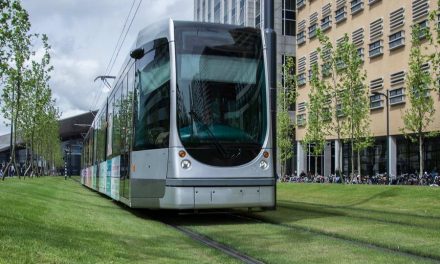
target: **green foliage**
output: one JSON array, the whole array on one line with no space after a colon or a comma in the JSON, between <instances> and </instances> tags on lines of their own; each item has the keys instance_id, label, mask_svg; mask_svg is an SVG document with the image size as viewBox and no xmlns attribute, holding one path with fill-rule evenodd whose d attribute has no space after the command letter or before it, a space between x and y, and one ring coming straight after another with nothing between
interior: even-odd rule
<instances>
[{"instance_id":1,"label":"green foliage","mask_svg":"<svg viewBox=\"0 0 440 264\"><path fill-rule=\"evenodd\" d=\"M429 59L431 63L433 70L434 68L432 83L433 81L433 89L440 95L440 21L439 23L440 15L440 0L438 0L437 9L434 9L430 14L430 22L434 24L434 34L430 34L429 30L426 35L427 35L430 41L431 46L435 51L429 55Z\"/></svg>"},{"instance_id":2,"label":"green foliage","mask_svg":"<svg viewBox=\"0 0 440 264\"><path fill-rule=\"evenodd\" d=\"M349 42L347 34L340 44L338 55L338 59L344 67L340 67L340 73L341 81L339 86L341 101L341 109L344 119L341 132L344 138L350 143L351 147L352 176L354 174L354 151L358 153L372 144L370 128L370 103L368 90L365 84L366 73L362 71L362 59L358 56L357 48L354 44ZM360 167L358 171L360 174ZM359 160L358 165L359 168Z\"/></svg>"},{"instance_id":3,"label":"green foliage","mask_svg":"<svg viewBox=\"0 0 440 264\"><path fill-rule=\"evenodd\" d=\"M324 150L326 143L326 138L329 134L329 130L331 118L330 106L328 105L329 93L324 82L320 76L318 65L314 64L312 67L311 86L311 92L309 93L308 114L308 119L306 133L303 140L305 151L308 151L308 145L313 145L312 153L315 157L315 175L317 172L316 159L318 155L321 155Z\"/></svg>"},{"instance_id":4,"label":"green foliage","mask_svg":"<svg viewBox=\"0 0 440 264\"><path fill-rule=\"evenodd\" d=\"M296 83L294 73L294 63L293 58L287 57L283 70L284 87L280 85L278 91L278 102L277 125L277 149L280 161L283 163L289 159L293 157L293 147L294 143L293 139L294 133L294 125L289 115L289 111L291 106L295 103L296 99Z\"/></svg>"},{"instance_id":5,"label":"green foliage","mask_svg":"<svg viewBox=\"0 0 440 264\"><path fill-rule=\"evenodd\" d=\"M323 90L327 91L328 99L325 104L329 111L331 116L332 125L328 127L328 133L336 135L338 141L340 142L342 137L342 129L344 120L341 107L341 83L340 85L341 80L340 76L344 70L338 65L340 65L342 49L341 44L334 47L328 36L324 34L319 29L317 34L320 44L318 50L322 64L322 77L320 81ZM341 147L336 155L338 156L339 163L336 169L343 174L342 169L343 169L342 162L342 149Z\"/></svg>"},{"instance_id":6,"label":"green foliage","mask_svg":"<svg viewBox=\"0 0 440 264\"><path fill-rule=\"evenodd\" d=\"M419 143L419 174L423 175L423 141L425 137L434 135L436 133L426 133L426 131L429 126L434 120L435 109L434 106L434 101L430 92L433 88L429 87L434 83L430 72L422 69L422 65L426 63L428 59L422 52L420 38L421 30L419 26L415 25L413 28L412 32L410 57L408 62L409 69L406 80L406 96L408 99L409 106L406 110L403 116L404 126L401 130L407 138L411 139L411 141Z\"/></svg>"},{"instance_id":7,"label":"green foliage","mask_svg":"<svg viewBox=\"0 0 440 264\"><path fill-rule=\"evenodd\" d=\"M61 154L58 123L59 113L55 106L55 102L52 98L51 90L49 86L50 74L53 68L50 64L50 49L47 36L29 33L31 26L27 12L21 5L21 1L14 0L0 3L0 23L1 27L0 34L0 73L4 83L2 94L1 112L7 121L5 125L11 125L13 143L11 152L15 154L15 148L17 141L17 136L21 138L32 152L32 156L40 160L52 161L52 165L55 163L60 164ZM32 48L37 40L41 40L41 46L44 51L42 58L38 61ZM15 163L15 155L11 155L11 164ZM36 163L30 160L25 162L29 165Z\"/></svg>"}]
</instances>

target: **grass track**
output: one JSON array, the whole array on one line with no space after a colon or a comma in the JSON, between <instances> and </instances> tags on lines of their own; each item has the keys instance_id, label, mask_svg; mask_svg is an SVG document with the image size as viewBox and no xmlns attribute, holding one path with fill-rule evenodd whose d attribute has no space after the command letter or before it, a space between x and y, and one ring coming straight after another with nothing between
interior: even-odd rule
<instances>
[{"instance_id":1,"label":"grass track","mask_svg":"<svg viewBox=\"0 0 440 264\"><path fill-rule=\"evenodd\" d=\"M307 184L279 184L278 189L278 210L252 214L285 227L238 217L228 214L207 214L174 216L176 222L267 263L427 263L438 262L399 253L406 252L416 255L437 258L440 254L440 189L405 187L321 185ZM81 186L76 181L47 177L29 180L8 179L0 185L0 263L215 263L236 263L233 259L193 241L176 231L150 219L154 212L128 210L106 198ZM380 247L398 251L385 250Z\"/></svg>"},{"instance_id":2,"label":"grass track","mask_svg":"<svg viewBox=\"0 0 440 264\"><path fill-rule=\"evenodd\" d=\"M125 210L110 200L81 186L76 182L62 178L43 177L45 178L20 180L16 179L8 179L0 184L0 263L194 263L236 263L236 261L217 251L196 243L184 235L157 222L135 216L129 210Z\"/></svg>"},{"instance_id":3,"label":"grass track","mask_svg":"<svg viewBox=\"0 0 440 264\"><path fill-rule=\"evenodd\" d=\"M294 227L312 230L316 232L350 240L357 241L421 256L424 256L440 260L440 188L405 186L326 185L312 184L281 184L278 189L279 195L278 210L274 212L268 212L257 214L262 218L274 222Z\"/></svg>"}]
</instances>

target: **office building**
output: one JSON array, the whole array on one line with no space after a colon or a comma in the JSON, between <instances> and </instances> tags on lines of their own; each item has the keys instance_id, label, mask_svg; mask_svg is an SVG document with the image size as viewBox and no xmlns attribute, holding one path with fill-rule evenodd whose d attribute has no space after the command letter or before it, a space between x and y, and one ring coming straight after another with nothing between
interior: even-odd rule
<instances>
[{"instance_id":1,"label":"office building","mask_svg":"<svg viewBox=\"0 0 440 264\"><path fill-rule=\"evenodd\" d=\"M429 12L438 8L437 0L403 0L397 1L379 0L297 0L297 53L298 97L296 105L296 117L298 124L296 131L297 149L297 171L314 172L314 157L305 150L301 142L305 135L307 127L307 103L310 90L309 73L312 64L319 63L318 49L319 43L316 33L318 28L329 37L334 45L346 34L357 47L359 55L363 58L363 68L367 74L366 85L370 91L370 108L371 132L374 138L373 145L361 153L361 169L364 176L387 172L386 99L383 95L372 93L377 92L388 94L389 100L389 114L390 136L389 141L390 157L388 162L391 175L414 173L419 170L419 160L418 145L405 138L400 129L404 126L402 115L409 106L406 85L406 77L409 71L408 63L411 46L411 26L418 24L422 28L428 26ZM337 141L335 135L329 137L324 153L319 156L318 171L321 175L328 175L335 172L339 165L337 151L343 147L343 168L345 172L350 171L350 162L349 145ZM426 139L424 146L424 162L426 171L431 172L440 168L440 136ZM440 96L431 90L436 112L434 120L428 130L433 131L440 131ZM434 51L427 39L422 36L423 52ZM431 71L435 70L428 64L423 64L424 69ZM439 26L434 21L431 26Z\"/></svg>"}]
</instances>

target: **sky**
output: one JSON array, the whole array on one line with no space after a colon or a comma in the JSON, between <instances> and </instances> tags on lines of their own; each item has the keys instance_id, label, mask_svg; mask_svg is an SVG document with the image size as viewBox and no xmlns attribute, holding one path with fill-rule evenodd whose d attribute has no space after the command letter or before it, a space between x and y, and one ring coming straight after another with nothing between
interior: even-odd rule
<instances>
[{"instance_id":1,"label":"sky","mask_svg":"<svg viewBox=\"0 0 440 264\"><path fill-rule=\"evenodd\" d=\"M65 118L86 112L101 107L109 91L103 85L101 81L92 82L97 75L104 75L119 38L126 19L132 6L132 16L139 3L141 3L135 18L126 37L110 75L117 75L123 61L128 55L138 33L141 29L156 21L169 17L180 20L193 20L193 0L22 0L22 4L28 12L32 26L31 31L35 33L42 33L47 34L52 48L51 52L53 69L50 85L57 104L62 114L61 118ZM0 134L8 133L11 129L6 127L3 119L0 125ZM127 21L128 25L132 17Z\"/></svg>"}]
</instances>

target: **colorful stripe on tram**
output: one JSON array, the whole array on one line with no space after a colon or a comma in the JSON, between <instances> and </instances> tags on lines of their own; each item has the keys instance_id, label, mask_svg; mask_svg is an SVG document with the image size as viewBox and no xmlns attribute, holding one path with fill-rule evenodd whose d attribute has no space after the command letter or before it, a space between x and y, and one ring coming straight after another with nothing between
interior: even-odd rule
<instances>
[{"instance_id":1,"label":"colorful stripe on tram","mask_svg":"<svg viewBox=\"0 0 440 264\"><path fill-rule=\"evenodd\" d=\"M110 160L105 161L96 166L89 167L82 170L81 175L81 183L110 197L115 200L119 200L120 176L120 155Z\"/></svg>"}]
</instances>

